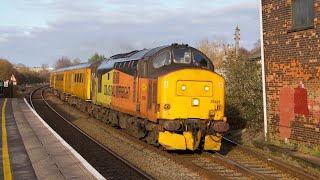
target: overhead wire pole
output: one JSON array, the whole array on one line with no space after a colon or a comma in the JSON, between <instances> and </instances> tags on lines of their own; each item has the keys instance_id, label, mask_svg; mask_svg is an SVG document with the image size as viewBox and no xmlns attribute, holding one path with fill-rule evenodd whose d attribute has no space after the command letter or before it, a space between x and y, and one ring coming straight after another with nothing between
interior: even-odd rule
<instances>
[{"instance_id":1,"label":"overhead wire pole","mask_svg":"<svg viewBox=\"0 0 320 180\"><path fill-rule=\"evenodd\" d=\"M265 66L264 51L263 34L263 25L262 8L262 0L260 0L260 9L259 7L260 13L260 30L261 54L262 73L262 77L263 93L263 104L264 122L264 133L265 141L269 140L268 139L267 132L268 134L268 128L267 107L266 88L265 71Z\"/></svg>"}]
</instances>

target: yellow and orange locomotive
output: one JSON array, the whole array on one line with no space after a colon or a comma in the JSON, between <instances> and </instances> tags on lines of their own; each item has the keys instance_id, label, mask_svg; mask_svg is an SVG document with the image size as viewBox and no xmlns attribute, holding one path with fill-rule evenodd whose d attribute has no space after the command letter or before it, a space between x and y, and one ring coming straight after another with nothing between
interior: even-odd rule
<instances>
[{"instance_id":1,"label":"yellow and orange locomotive","mask_svg":"<svg viewBox=\"0 0 320 180\"><path fill-rule=\"evenodd\" d=\"M101 62L86 63L56 70L50 73L50 84L55 94L70 104L104 122L125 129L134 136L142 139L153 145L161 145L168 150L195 150L200 147L206 150L220 150L222 133L228 130L230 126L225 122L228 118L224 117L225 101L225 81L223 77L214 72L213 64L203 53L196 49L184 44L173 44L156 48L115 55Z\"/></svg>"}]
</instances>

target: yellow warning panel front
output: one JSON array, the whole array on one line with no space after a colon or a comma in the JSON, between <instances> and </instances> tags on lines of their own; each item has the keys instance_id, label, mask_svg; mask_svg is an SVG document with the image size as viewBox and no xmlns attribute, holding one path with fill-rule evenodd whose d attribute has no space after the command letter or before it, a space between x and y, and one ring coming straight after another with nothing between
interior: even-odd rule
<instances>
[{"instance_id":1,"label":"yellow warning panel front","mask_svg":"<svg viewBox=\"0 0 320 180\"><path fill-rule=\"evenodd\" d=\"M201 131L198 131L197 136L198 137L193 137L195 136L191 133L193 132L183 132L183 134L186 140L187 149L194 151L196 149L197 149L200 143L201 139Z\"/></svg>"},{"instance_id":2,"label":"yellow warning panel front","mask_svg":"<svg viewBox=\"0 0 320 180\"><path fill-rule=\"evenodd\" d=\"M158 141L165 149L170 150L186 150L186 144L185 137L183 135L172 133L168 131L164 131L166 132L159 132L159 136Z\"/></svg>"},{"instance_id":3,"label":"yellow warning panel front","mask_svg":"<svg viewBox=\"0 0 320 180\"><path fill-rule=\"evenodd\" d=\"M219 151L221 146L221 136L219 137L215 135L206 135L205 137L204 150L212 150Z\"/></svg>"}]
</instances>

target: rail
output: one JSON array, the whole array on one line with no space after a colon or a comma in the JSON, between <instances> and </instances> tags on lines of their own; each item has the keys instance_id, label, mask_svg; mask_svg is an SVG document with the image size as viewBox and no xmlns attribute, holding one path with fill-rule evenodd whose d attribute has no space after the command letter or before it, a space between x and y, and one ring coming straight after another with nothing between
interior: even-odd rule
<instances>
[{"instance_id":1,"label":"rail","mask_svg":"<svg viewBox=\"0 0 320 180\"><path fill-rule=\"evenodd\" d=\"M154 178L145 172L129 162L124 159L111 150L100 143L91 137L86 133L77 127L59 113L45 100L44 95L43 95L45 90L49 88L50 87L45 86L35 89L30 95L30 104L33 108L35 110L32 99L32 97L36 91L38 91L42 88L43 88L41 92L41 97L42 101L46 104L46 106L56 114L67 123L73 127L75 129L88 138L93 142L106 151L111 154L122 162L124 163L133 169L147 179L154 179Z\"/></svg>"}]
</instances>

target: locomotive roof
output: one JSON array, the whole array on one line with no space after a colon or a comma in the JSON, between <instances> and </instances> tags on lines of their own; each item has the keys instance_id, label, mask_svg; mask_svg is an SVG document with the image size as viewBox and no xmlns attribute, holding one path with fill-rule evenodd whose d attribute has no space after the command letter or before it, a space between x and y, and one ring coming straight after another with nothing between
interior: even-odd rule
<instances>
[{"instance_id":1,"label":"locomotive roof","mask_svg":"<svg viewBox=\"0 0 320 180\"><path fill-rule=\"evenodd\" d=\"M70 70L83 69L89 68L94 64L97 62L92 62L90 63L83 63L76 65L66 67L62 68L52 71L53 72L61 72Z\"/></svg>"},{"instance_id":2,"label":"locomotive roof","mask_svg":"<svg viewBox=\"0 0 320 180\"><path fill-rule=\"evenodd\" d=\"M147 57L152 56L159 51L167 47L169 47L169 45L164 45L166 46L162 46L151 49L146 49L138 51L133 51L128 53L120 54L119 54L112 56L108 59L103 61L99 67L98 66L98 71L99 73L106 72L113 69L115 63L119 62L134 61L139 60L144 57Z\"/></svg>"}]
</instances>

